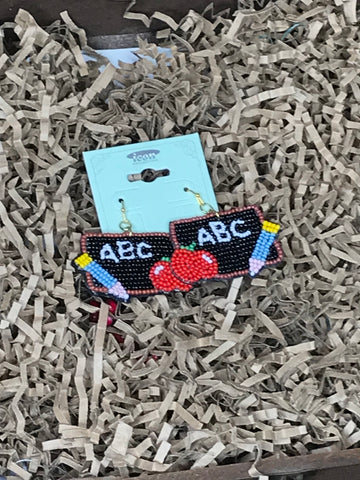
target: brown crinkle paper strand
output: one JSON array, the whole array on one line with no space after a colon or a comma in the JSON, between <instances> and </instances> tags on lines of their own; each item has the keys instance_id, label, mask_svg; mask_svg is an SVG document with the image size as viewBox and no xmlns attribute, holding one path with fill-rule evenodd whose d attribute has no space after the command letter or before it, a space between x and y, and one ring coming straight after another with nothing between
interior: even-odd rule
<instances>
[{"instance_id":1,"label":"brown crinkle paper strand","mask_svg":"<svg viewBox=\"0 0 360 480\"><path fill-rule=\"evenodd\" d=\"M167 27L158 34L160 44L173 46L171 60L158 52L155 45L139 44L139 52L155 58L156 63L142 57L135 65L120 64L117 69L100 56L86 64L81 50L87 50L85 33L75 26L67 14L48 28L42 30L26 11L20 10L13 23L2 26L5 33L12 27L19 39L9 52L6 36L0 36L0 219L0 473L14 472L23 479L52 479L111 474L123 476L141 472L160 472L251 460L275 454L291 456L354 447L360 443L359 330L360 254L359 241L360 123L359 30L356 21L356 0L280 0L258 12L246 9L214 15L210 7L204 16L191 11L178 24L162 13L153 15ZM266 218L282 224L280 238L286 258L282 265L262 272L259 278L205 283L187 294L160 295L117 306L115 326L107 328L107 304L101 304L98 324L89 323L89 315L96 310L70 262L80 251L79 241L82 231L98 229L95 208L81 155L82 151L190 133L199 131L221 209L257 203L263 207ZM113 333L122 335L124 342L119 344Z\"/></svg>"}]
</instances>

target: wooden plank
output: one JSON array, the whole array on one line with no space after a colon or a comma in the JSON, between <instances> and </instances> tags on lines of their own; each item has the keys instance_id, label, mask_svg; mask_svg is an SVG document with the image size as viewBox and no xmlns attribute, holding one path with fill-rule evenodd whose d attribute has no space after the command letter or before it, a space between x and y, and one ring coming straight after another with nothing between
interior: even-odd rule
<instances>
[{"instance_id":1,"label":"wooden plank","mask_svg":"<svg viewBox=\"0 0 360 480\"><path fill-rule=\"evenodd\" d=\"M110 49L121 48L136 47L138 44L138 37L148 41L150 43L157 43L156 36L155 32L147 32L143 33L132 34L114 35L110 35L88 36L88 43L92 48L97 49Z\"/></svg>"},{"instance_id":2,"label":"wooden plank","mask_svg":"<svg viewBox=\"0 0 360 480\"><path fill-rule=\"evenodd\" d=\"M146 32L146 27L142 22L126 20L122 18L126 8L130 5L130 0L89 0L85 1L73 0L39 0L35 1L23 0L9 0L0 2L0 21L12 21L20 7L29 11L41 25L47 25L58 19L61 11L67 10L76 24L85 28L89 36L106 35L115 35L127 33ZM209 4L209 0L193 0L189 1L169 0L139 0L132 11L144 13L149 16L156 11L160 11L171 16L177 21L181 18L191 9L200 12ZM217 12L229 7L234 10L236 6L236 0L213 0L214 11ZM165 24L155 21L151 29L165 28Z\"/></svg>"},{"instance_id":3,"label":"wooden plank","mask_svg":"<svg viewBox=\"0 0 360 480\"><path fill-rule=\"evenodd\" d=\"M273 476L280 475L294 475L302 473L325 470L336 468L340 470L352 466L360 470L360 448L358 449L340 451L335 453L327 453L311 454L306 456L288 457L271 457L264 459L258 467L258 470L265 475ZM191 480L214 480L221 478L228 480L252 480L248 472L252 465L251 463L240 463L230 465L191 470ZM142 473L136 480L189 480L189 471L181 471L167 473L147 475ZM102 477L102 480L120 480L120 477L114 476ZM94 477L87 477L82 480L95 480ZM347 477L350 478L358 478L356 477ZM327 476L327 480L331 478Z\"/></svg>"},{"instance_id":4,"label":"wooden plank","mask_svg":"<svg viewBox=\"0 0 360 480\"><path fill-rule=\"evenodd\" d=\"M360 479L360 466L356 465L358 466L336 468L332 469L320 470L320 471L305 475L303 480L345 480L343 479L351 480L355 480Z\"/></svg>"}]
</instances>

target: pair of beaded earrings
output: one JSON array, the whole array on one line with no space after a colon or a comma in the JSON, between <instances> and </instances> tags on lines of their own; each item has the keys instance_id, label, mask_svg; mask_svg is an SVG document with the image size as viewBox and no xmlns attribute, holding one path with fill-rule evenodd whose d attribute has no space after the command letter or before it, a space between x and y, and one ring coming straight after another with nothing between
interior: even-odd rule
<instances>
[{"instance_id":1,"label":"pair of beaded earrings","mask_svg":"<svg viewBox=\"0 0 360 480\"><path fill-rule=\"evenodd\" d=\"M187 292L198 282L210 279L228 279L248 274L253 277L258 274L263 267L277 264L282 260L283 254L279 243L276 237L281 225L264 220L261 210L255 206L236 208L223 212L216 211L202 199L200 194L185 187L185 191L193 193L203 215L186 219L176 220L170 223L170 234L165 232L139 233L132 232L132 224L127 218L124 200L120 198L122 218L120 226L123 233L86 233L82 235L81 242L82 254L74 260L74 265L84 273L86 284L93 294L112 298L123 301L129 301L130 297L178 291Z\"/></svg>"}]
</instances>

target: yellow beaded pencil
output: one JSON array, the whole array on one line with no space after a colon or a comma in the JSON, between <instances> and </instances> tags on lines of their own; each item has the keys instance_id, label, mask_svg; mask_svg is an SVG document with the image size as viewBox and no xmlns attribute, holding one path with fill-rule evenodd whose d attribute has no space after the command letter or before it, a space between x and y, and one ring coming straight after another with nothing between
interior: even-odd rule
<instances>
[{"instance_id":1,"label":"yellow beaded pencil","mask_svg":"<svg viewBox=\"0 0 360 480\"><path fill-rule=\"evenodd\" d=\"M124 300L128 300L129 296L122 284L106 270L90 257L89 253L84 253L74 260L74 262L78 267L88 272L99 282L108 289L108 294L119 299Z\"/></svg>"},{"instance_id":2,"label":"yellow beaded pencil","mask_svg":"<svg viewBox=\"0 0 360 480\"><path fill-rule=\"evenodd\" d=\"M249 273L252 277L256 275L264 266L271 247L280 228L280 224L273 223L268 221L264 221L262 225L262 229L251 256L249 260Z\"/></svg>"}]
</instances>

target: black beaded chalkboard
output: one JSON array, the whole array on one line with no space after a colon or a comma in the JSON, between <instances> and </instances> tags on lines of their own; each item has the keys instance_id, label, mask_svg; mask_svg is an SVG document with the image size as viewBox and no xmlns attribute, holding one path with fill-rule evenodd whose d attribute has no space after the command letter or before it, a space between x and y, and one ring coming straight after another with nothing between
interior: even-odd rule
<instances>
[{"instance_id":1,"label":"black beaded chalkboard","mask_svg":"<svg viewBox=\"0 0 360 480\"><path fill-rule=\"evenodd\" d=\"M115 234L87 233L82 236L81 244L82 252L87 252L90 256L95 261L115 278L121 282L129 295L144 295L160 293L154 286L149 276L150 270L153 265L164 257L171 257L173 250L173 246L169 235L165 233L151 233ZM106 294L107 290L87 272L86 279L88 287L94 292Z\"/></svg>"},{"instance_id":2,"label":"black beaded chalkboard","mask_svg":"<svg viewBox=\"0 0 360 480\"><path fill-rule=\"evenodd\" d=\"M198 217L170 222L170 232L175 248L196 243L195 250L205 250L213 254L218 262L218 274L215 278L230 278L247 274L249 270L249 261L262 228L263 216L259 207L252 206L221 212L217 215L213 213ZM282 260L282 252L279 244L276 240L270 249L265 265L274 265Z\"/></svg>"}]
</instances>

